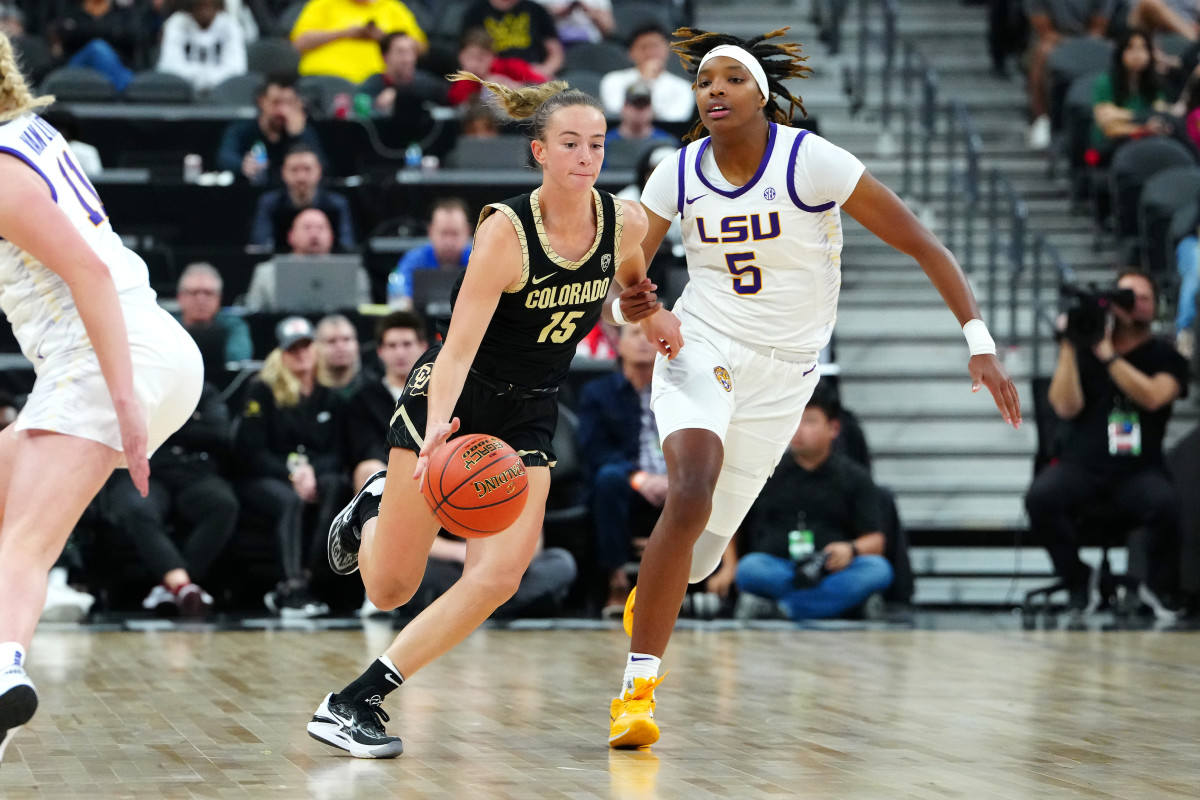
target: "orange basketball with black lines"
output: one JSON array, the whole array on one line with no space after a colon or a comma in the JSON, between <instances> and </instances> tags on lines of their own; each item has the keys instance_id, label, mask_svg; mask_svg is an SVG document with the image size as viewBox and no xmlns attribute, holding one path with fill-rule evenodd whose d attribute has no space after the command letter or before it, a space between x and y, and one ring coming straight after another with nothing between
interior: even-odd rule
<instances>
[{"instance_id":1,"label":"orange basketball with black lines","mask_svg":"<svg viewBox=\"0 0 1200 800\"><path fill-rule=\"evenodd\" d=\"M528 481L525 466L514 449L497 437L486 434L469 434L450 440L433 455L422 481L421 492L442 526L451 533L466 538L483 538L509 528L523 512L528 496Z\"/></svg>"}]
</instances>

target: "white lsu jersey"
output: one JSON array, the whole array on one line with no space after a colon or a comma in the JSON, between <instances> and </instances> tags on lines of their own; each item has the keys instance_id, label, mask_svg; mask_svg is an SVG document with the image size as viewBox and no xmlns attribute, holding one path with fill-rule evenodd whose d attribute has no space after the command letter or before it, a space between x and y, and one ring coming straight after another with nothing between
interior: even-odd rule
<instances>
[{"instance_id":1,"label":"white lsu jersey","mask_svg":"<svg viewBox=\"0 0 1200 800\"><path fill-rule=\"evenodd\" d=\"M834 326L841 283L841 249L843 240L839 207L851 195L865 168L852 154L809 132L771 123L767 148L757 173L743 186L737 188L721 177L707 137L686 146L673 158L663 160L648 181L640 200L648 210L667 220L679 213L690 278L678 306L719 332L748 346L816 355L828 342Z\"/></svg>"},{"instance_id":2,"label":"white lsu jersey","mask_svg":"<svg viewBox=\"0 0 1200 800\"><path fill-rule=\"evenodd\" d=\"M108 266L121 300L155 304L155 294L150 288L147 267L139 256L125 247L109 223L107 214L96 191L76 162L64 137L38 116L31 113L0 125L0 152L19 158L46 182L53 198L88 244ZM11 243L0 239L0 304L26 357L38 367L43 359L55 352L87 345L86 333L67 285L60 276Z\"/></svg>"}]
</instances>

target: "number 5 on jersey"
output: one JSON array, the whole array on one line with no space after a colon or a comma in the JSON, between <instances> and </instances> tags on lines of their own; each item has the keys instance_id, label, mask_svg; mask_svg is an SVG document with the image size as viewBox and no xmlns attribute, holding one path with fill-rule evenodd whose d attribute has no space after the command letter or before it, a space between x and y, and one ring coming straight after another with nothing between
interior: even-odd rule
<instances>
[{"instance_id":1,"label":"number 5 on jersey","mask_svg":"<svg viewBox=\"0 0 1200 800\"><path fill-rule=\"evenodd\" d=\"M542 330L537 341L541 343L548 340L560 344L566 342L572 335L576 329L575 320L584 315L583 311L573 311L571 312L556 312L552 315L550 323Z\"/></svg>"},{"instance_id":2,"label":"number 5 on jersey","mask_svg":"<svg viewBox=\"0 0 1200 800\"><path fill-rule=\"evenodd\" d=\"M748 264L744 266L739 266L739 262L752 261L757 255L753 252L726 254L727 266L732 276L733 288L735 292L741 295L750 295L757 294L762 288L761 269L753 264Z\"/></svg>"}]
</instances>

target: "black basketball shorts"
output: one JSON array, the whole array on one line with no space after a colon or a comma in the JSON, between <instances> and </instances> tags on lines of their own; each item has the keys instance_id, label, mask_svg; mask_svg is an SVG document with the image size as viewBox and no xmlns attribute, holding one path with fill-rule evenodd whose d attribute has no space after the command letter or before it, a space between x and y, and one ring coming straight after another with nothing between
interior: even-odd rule
<instances>
[{"instance_id":1,"label":"black basketball shorts","mask_svg":"<svg viewBox=\"0 0 1200 800\"><path fill-rule=\"evenodd\" d=\"M482 433L497 436L513 448L527 467L554 466L556 459L551 446L559 414L556 394L533 394L521 389L504 390L470 372L452 414L460 419L461 427L455 435ZM413 367L393 415L387 438L388 447L399 447L418 453L422 447L427 421L427 408L429 384L440 345L435 345L422 355Z\"/></svg>"}]
</instances>

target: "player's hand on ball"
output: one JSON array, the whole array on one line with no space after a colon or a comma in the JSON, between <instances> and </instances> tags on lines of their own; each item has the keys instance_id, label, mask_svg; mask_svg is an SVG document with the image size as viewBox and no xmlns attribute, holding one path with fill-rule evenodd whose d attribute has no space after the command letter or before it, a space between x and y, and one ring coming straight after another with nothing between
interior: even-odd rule
<instances>
[{"instance_id":1,"label":"player's hand on ball","mask_svg":"<svg viewBox=\"0 0 1200 800\"><path fill-rule=\"evenodd\" d=\"M658 300L655 291L658 287L647 278L622 290L620 296L620 307L622 315L628 323L640 322L654 314L664 306Z\"/></svg>"},{"instance_id":2,"label":"player's hand on ball","mask_svg":"<svg viewBox=\"0 0 1200 800\"><path fill-rule=\"evenodd\" d=\"M423 476L428 466L430 458L436 450L448 440L460 427L460 419L455 417L449 422L440 422L430 421L427 425L424 443L419 455L413 478L419 481Z\"/></svg>"},{"instance_id":3,"label":"player's hand on ball","mask_svg":"<svg viewBox=\"0 0 1200 800\"><path fill-rule=\"evenodd\" d=\"M672 360L684 345L679 318L669 311L664 311L644 319L641 323L643 331L650 343L654 345L657 351Z\"/></svg>"},{"instance_id":4,"label":"player's hand on ball","mask_svg":"<svg viewBox=\"0 0 1200 800\"><path fill-rule=\"evenodd\" d=\"M1013 382L994 354L980 354L970 358L969 369L972 379L972 392L978 392L980 388L986 386L991 394L1006 423L1018 429L1022 420L1021 415L1019 395Z\"/></svg>"}]
</instances>

